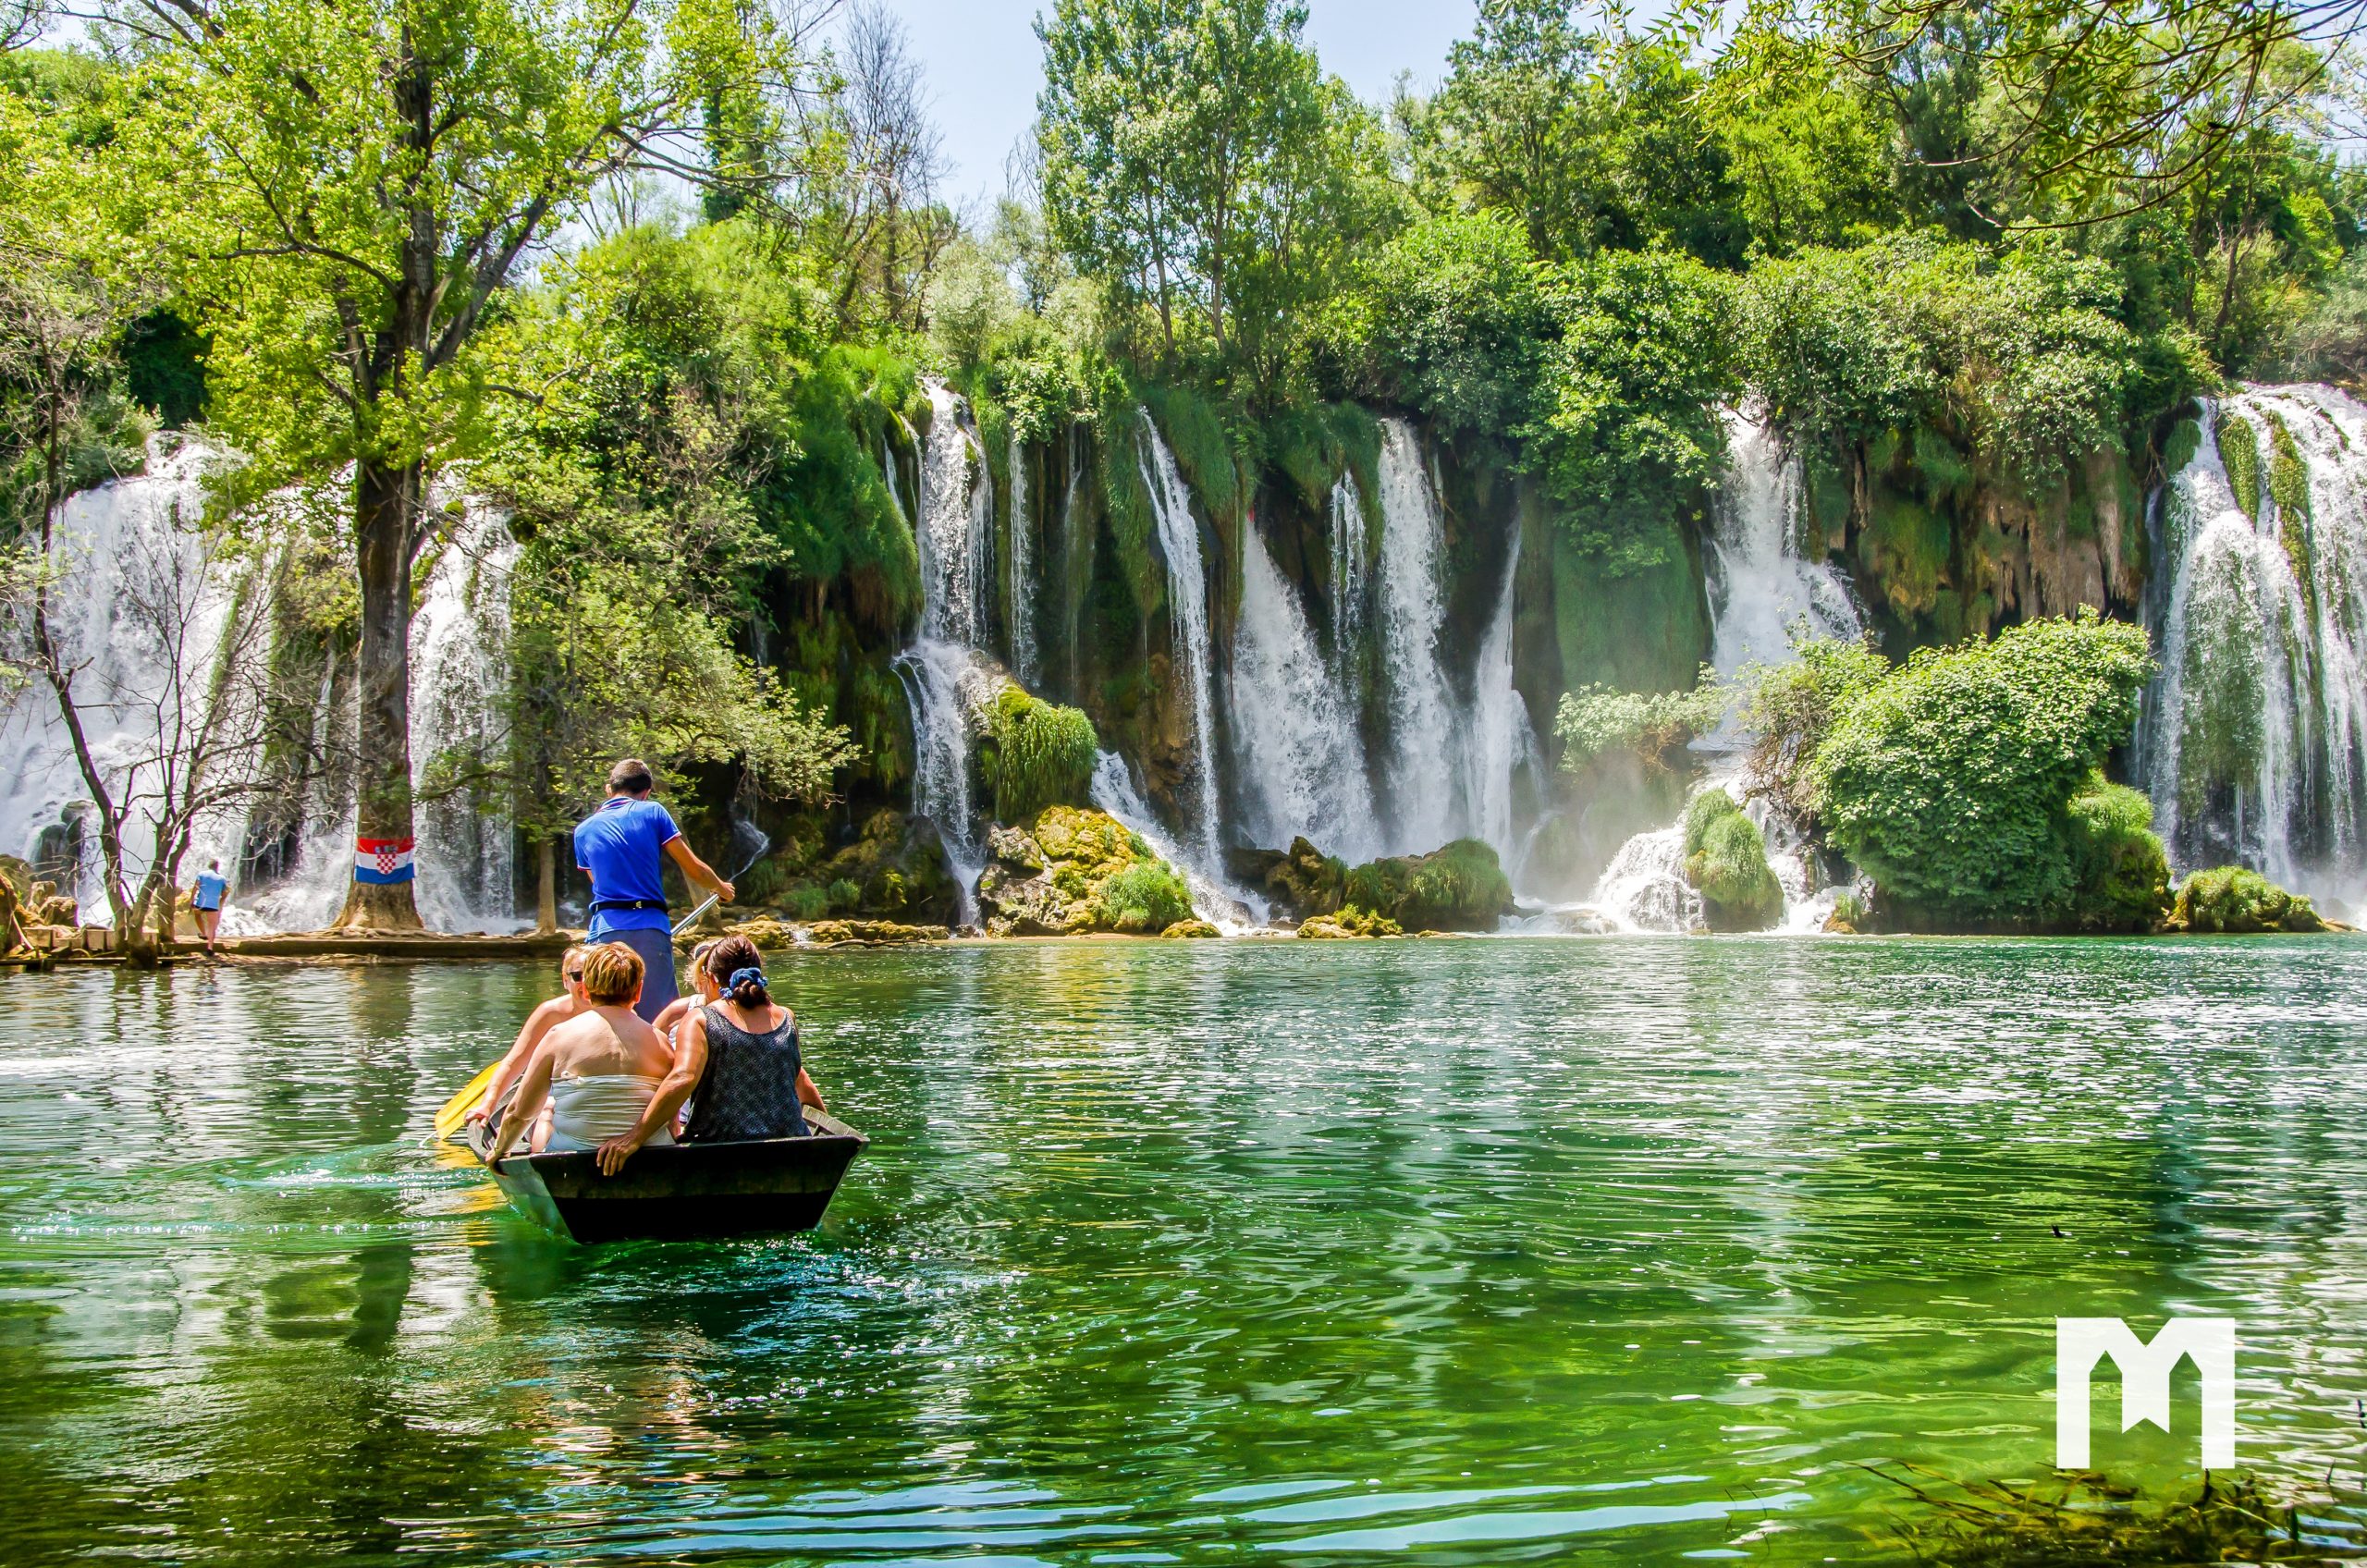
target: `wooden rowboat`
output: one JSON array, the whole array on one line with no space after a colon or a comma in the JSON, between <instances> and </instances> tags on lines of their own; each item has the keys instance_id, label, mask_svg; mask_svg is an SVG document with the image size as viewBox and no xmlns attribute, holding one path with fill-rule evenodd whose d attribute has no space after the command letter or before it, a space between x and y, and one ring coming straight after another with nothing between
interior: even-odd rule
<instances>
[{"instance_id":1,"label":"wooden rowboat","mask_svg":"<svg viewBox=\"0 0 2367 1568\"><path fill-rule=\"evenodd\" d=\"M804 1113L813 1133L805 1137L644 1146L613 1177L601 1175L591 1151L510 1156L493 1167L494 1177L514 1207L554 1232L586 1244L625 1239L680 1239L804 1231L816 1226L851 1162L868 1143L864 1134L809 1107ZM468 1131L469 1146L483 1159L491 1135L480 1122Z\"/></svg>"}]
</instances>

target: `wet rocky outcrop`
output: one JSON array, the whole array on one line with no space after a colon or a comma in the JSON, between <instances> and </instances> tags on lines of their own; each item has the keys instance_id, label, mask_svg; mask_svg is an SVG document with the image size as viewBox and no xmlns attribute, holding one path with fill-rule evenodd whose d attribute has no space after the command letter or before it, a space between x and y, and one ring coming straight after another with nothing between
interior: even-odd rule
<instances>
[{"instance_id":1,"label":"wet rocky outcrop","mask_svg":"<svg viewBox=\"0 0 2367 1568\"><path fill-rule=\"evenodd\" d=\"M1511 885L1492 848L1478 839L1459 839L1426 855L1385 858L1351 869L1343 878L1343 905L1393 921L1404 931L1491 931L1515 909Z\"/></svg>"},{"instance_id":2,"label":"wet rocky outcrop","mask_svg":"<svg viewBox=\"0 0 2367 1568\"><path fill-rule=\"evenodd\" d=\"M1193 917L1188 889L1175 869L1153 851L1142 838L1115 818L1098 811L1055 804L1045 808L1024 826L995 826L987 835L988 862L980 876L976 892L980 921L991 936L1064 936L1108 932L1154 936Z\"/></svg>"},{"instance_id":3,"label":"wet rocky outcrop","mask_svg":"<svg viewBox=\"0 0 2367 1568\"><path fill-rule=\"evenodd\" d=\"M1343 907L1347 867L1338 858L1327 855L1304 836L1295 837L1286 851L1236 848L1227 851L1226 869L1238 887L1264 894L1276 919L1300 922L1334 913Z\"/></svg>"}]
</instances>

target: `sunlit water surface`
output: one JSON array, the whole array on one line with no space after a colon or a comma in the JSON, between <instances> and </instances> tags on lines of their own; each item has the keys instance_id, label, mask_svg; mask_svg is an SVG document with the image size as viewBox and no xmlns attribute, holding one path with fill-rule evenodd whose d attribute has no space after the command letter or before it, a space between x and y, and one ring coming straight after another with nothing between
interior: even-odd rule
<instances>
[{"instance_id":1,"label":"sunlit water surface","mask_svg":"<svg viewBox=\"0 0 2367 1568\"><path fill-rule=\"evenodd\" d=\"M774 962L834 1109L874 1137L819 1233L758 1243L575 1247L540 1234L424 1136L435 1105L504 1043L548 975L515 966L288 967L0 979L0 1558L310 1562L329 1557L878 1563L1874 1561L1901 1494L1865 1466L1904 1461L1960 1477L2038 1475L2052 1457L2054 1317L2225 1313L2239 1319L2243 1462L2292 1474L2360 1468L2367 1327L2367 940L2113 943L1720 940L1055 944L785 956ZM2097 1463L2161 1483L2193 1474L2194 1416L2119 1436L2111 1383L2098 1386Z\"/></svg>"}]
</instances>

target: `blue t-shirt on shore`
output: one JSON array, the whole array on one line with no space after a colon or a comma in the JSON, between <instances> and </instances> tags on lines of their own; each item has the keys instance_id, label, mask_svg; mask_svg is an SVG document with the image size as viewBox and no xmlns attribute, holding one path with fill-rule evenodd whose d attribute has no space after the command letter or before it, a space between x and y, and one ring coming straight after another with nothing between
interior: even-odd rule
<instances>
[{"instance_id":1,"label":"blue t-shirt on shore","mask_svg":"<svg viewBox=\"0 0 2367 1568\"><path fill-rule=\"evenodd\" d=\"M194 907L201 910L219 911L227 895L227 880L217 874L207 872L200 874L196 879L193 900Z\"/></svg>"},{"instance_id":2,"label":"blue t-shirt on shore","mask_svg":"<svg viewBox=\"0 0 2367 1568\"><path fill-rule=\"evenodd\" d=\"M594 900L657 900L660 907L644 910L604 910L594 913L587 936L595 941L610 932L670 928L662 880L663 845L681 835L665 807L652 800L613 796L574 829L577 865L591 876Z\"/></svg>"}]
</instances>

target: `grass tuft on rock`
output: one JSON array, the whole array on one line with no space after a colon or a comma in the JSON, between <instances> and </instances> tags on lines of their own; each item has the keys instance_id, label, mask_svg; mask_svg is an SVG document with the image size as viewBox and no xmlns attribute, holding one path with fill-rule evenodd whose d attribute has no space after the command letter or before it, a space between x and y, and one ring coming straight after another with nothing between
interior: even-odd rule
<instances>
[{"instance_id":1,"label":"grass tuft on rock","mask_svg":"<svg viewBox=\"0 0 2367 1568\"><path fill-rule=\"evenodd\" d=\"M2207 934L2292 933L2322 931L2325 926L2308 898L2291 894L2260 874L2240 866L2224 866L2194 873L2178 888L2169 924L2173 928Z\"/></svg>"},{"instance_id":2,"label":"grass tuft on rock","mask_svg":"<svg viewBox=\"0 0 2367 1568\"><path fill-rule=\"evenodd\" d=\"M1050 805L1085 806L1099 741L1091 720L1082 710L1043 702L1014 684L1005 686L995 699L988 720L995 751L991 769L995 816L1005 823L1027 820Z\"/></svg>"},{"instance_id":3,"label":"grass tuft on rock","mask_svg":"<svg viewBox=\"0 0 2367 1568\"><path fill-rule=\"evenodd\" d=\"M1155 859L1139 862L1111 876L1101 887L1097 897L1110 929L1129 934L1160 933L1193 917L1189 889L1180 875L1166 862Z\"/></svg>"}]
</instances>

